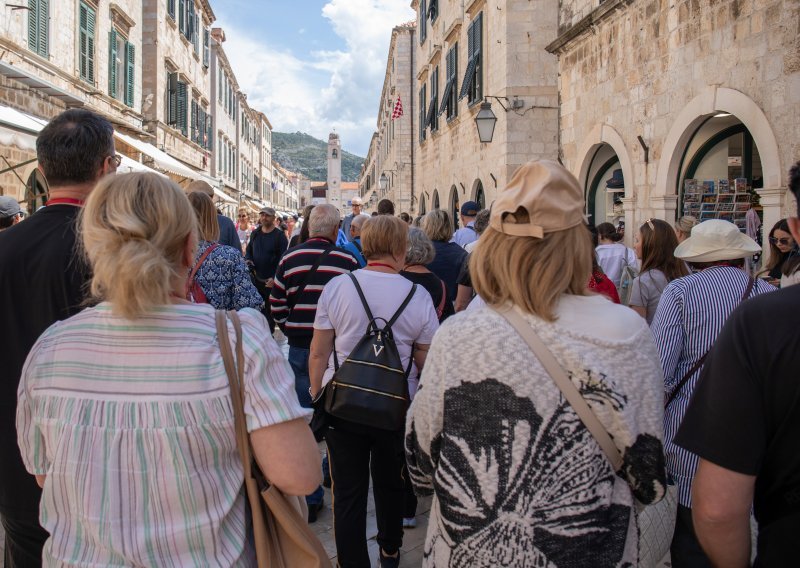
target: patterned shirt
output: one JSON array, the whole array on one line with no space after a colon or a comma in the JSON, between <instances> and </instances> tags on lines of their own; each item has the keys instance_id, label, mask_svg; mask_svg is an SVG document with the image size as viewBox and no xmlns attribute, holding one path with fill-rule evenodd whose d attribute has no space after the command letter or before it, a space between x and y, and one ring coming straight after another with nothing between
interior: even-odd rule
<instances>
[{"instance_id":1,"label":"patterned shirt","mask_svg":"<svg viewBox=\"0 0 800 568\"><path fill-rule=\"evenodd\" d=\"M486 307L457 314L443 323L432 342L417 392L408 415L406 446L410 476L418 492L434 494L424 549L423 566L461 568L508 566L638 566L638 536L634 498L645 504L660 500L666 488L661 437L662 409L659 361L645 321L629 309L595 296L563 296L553 323L529 315L525 317L570 376L625 458L619 475L520 335L500 314Z\"/></svg>"},{"instance_id":2,"label":"patterned shirt","mask_svg":"<svg viewBox=\"0 0 800 568\"><path fill-rule=\"evenodd\" d=\"M667 285L662 294L651 328L654 340L659 351L664 378L665 397L669 397L677 384L704 354L710 350L728 316L740 302L748 282L748 275L738 268L727 266L714 266L692 275L674 280ZM666 463L668 471L678 487L679 504L691 508L691 486L698 464L698 459L696 455L674 444L673 440L683 419L702 367L687 382L666 410L664 422ZM750 297L776 289L758 278Z\"/></svg>"},{"instance_id":3,"label":"patterned shirt","mask_svg":"<svg viewBox=\"0 0 800 568\"><path fill-rule=\"evenodd\" d=\"M220 245L211 252L200 267L195 277L206 296L208 303L217 309L228 310L238 310L249 307L259 309L264 305L264 301L253 284L241 253L232 247ZM196 252L195 263L213 243L206 241L201 241Z\"/></svg>"},{"instance_id":4,"label":"patterned shirt","mask_svg":"<svg viewBox=\"0 0 800 568\"><path fill-rule=\"evenodd\" d=\"M41 502L40 522L50 535L43 552L44 565L123 566L254 566L254 554L245 537L245 507L242 469L237 450L228 381L219 351L213 308L207 304L164 305L133 321L112 315L110 304L103 303L48 328L31 350L20 381L17 421L18 443L28 472L47 476ZM293 373L267 330L264 316L247 308L241 312L245 358L245 412L249 431L306 416L295 395Z\"/></svg>"}]
</instances>

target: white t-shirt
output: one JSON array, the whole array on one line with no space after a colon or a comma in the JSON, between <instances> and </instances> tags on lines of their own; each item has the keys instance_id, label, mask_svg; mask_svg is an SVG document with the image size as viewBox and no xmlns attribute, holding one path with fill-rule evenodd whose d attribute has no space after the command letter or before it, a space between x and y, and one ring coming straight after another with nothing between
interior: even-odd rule
<instances>
[{"instance_id":1,"label":"white t-shirt","mask_svg":"<svg viewBox=\"0 0 800 568\"><path fill-rule=\"evenodd\" d=\"M322 330L336 330L335 346L340 366L366 332L369 320L354 285L348 275L341 275L334 278L325 285L317 306L314 328ZM438 319L430 295L424 287L418 285L416 292L392 328L394 338L404 370L408 365L414 343L429 345L438 327ZM413 284L401 275L365 270L359 270L352 273L358 281L374 317L388 320L392 317L411 290ZM334 360L331 354L323 379L323 385L330 381L334 373ZM378 325L383 326L384 322L379 320Z\"/></svg>"},{"instance_id":2,"label":"white t-shirt","mask_svg":"<svg viewBox=\"0 0 800 568\"><path fill-rule=\"evenodd\" d=\"M619 287L623 268L627 264L638 270L638 261L635 251L620 243L598 245L596 248L598 263L601 268L608 278L613 282L616 287Z\"/></svg>"}]
</instances>

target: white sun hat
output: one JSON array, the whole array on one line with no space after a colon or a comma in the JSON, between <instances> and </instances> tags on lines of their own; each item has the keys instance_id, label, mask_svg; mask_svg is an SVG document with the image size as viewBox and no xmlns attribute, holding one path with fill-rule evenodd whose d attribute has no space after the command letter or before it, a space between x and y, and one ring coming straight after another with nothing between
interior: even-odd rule
<instances>
[{"instance_id":1,"label":"white sun hat","mask_svg":"<svg viewBox=\"0 0 800 568\"><path fill-rule=\"evenodd\" d=\"M728 221L720 220L707 220L694 227L690 237L684 241L675 249L674 256L689 262L714 262L746 258L762 251L761 247L751 238L741 232L736 225Z\"/></svg>"}]
</instances>

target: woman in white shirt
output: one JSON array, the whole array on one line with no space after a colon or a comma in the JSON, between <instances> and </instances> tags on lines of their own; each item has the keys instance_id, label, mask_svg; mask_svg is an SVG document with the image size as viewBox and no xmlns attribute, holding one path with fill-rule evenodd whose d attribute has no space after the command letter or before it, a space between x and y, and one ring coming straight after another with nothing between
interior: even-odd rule
<instances>
[{"instance_id":1,"label":"woman in white shirt","mask_svg":"<svg viewBox=\"0 0 800 568\"><path fill-rule=\"evenodd\" d=\"M598 238L599 243L596 249L598 263L604 272L617 288L619 288L622 273L624 266L630 266L638 269L638 263L635 251L627 247L621 242L622 237L611 223L605 222L597 226Z\"/></svg>"},{"instance_id":2,"label":"woman in white shirt","mask_svg":"<svg viewBox=\"0 0 800 568\"><path fill-rule=\"evenodd\" d=\"M404 464L402 427L396 431L382 429L331 416L329 429L326 435L332 483L337 561L343 567L370 567L366 536L366 519L370 472L372 478L377 518L381 566L397 566L403 533L404 482L401 473ZM361 228L361 244L368 266L353 273L375 320L390 321L415 285L399 274L405 264L408 239L408 226L394 216L377 216L367 220ZM335 371L333 348L340 363L345 361L365 333L370 322L351 275L341 275L331 280L325 287L318 302L309 360L312 397L316 397L322 386L331 380ZM428 348L438 325L438 318L429 293L422 286L418 286L391 328L403 369L408 368L412 354L418 370L423 368Z\"/></svg>"}]
</instances>

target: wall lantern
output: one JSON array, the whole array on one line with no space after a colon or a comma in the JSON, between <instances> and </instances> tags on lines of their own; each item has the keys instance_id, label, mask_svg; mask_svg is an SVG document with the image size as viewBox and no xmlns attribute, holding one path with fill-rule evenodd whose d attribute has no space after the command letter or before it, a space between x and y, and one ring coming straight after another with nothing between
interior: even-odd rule
<instances>
[{"instance_id":1,"label":"wall lantern","mask_svg":"<svg viewBox=\"0 0 800 568\"><path fill-rule=\"evenodd\" d=\"M379 187L382 192L385 192L388 186L388 178L385 173L382 173L379 179Z\"/></svg>"},{"instance_id":2,"label":"wall lantern","mask_svg":"<svg viewBox=\"0 0 800 568\"><path fill-rule=\"evenodd\" d=\"M479 139L481 143L490 143L492 140L497 118L491 109L491 103L486 99L484 99L477 114L474 119L478 132Z\"/></svg>"}]
</instances>

